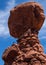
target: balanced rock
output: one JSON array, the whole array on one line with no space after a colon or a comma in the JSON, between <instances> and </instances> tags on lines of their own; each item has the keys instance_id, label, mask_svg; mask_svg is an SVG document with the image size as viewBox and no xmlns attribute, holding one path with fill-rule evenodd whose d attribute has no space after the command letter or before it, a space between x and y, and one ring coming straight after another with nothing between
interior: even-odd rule
<instances>
[{"instance_id":1,"label":"balanced rock","mask_svg":"<svg viewBox=\"0 0 46 65\"><path fill-rule=\"evenodd\" d=\"M10 33L13 37L17 37L18 38L17 43L13 44L11 45L13 46L8 47L3 54L2 58L4 61L4 65L46 65L46 54L44 54L44 51L42 45L41 45L39 40L38 37L38 32L40 29L43 23L45 18L43 9L42 9L41 5L37 4L39 3L33 2L27 2L29 3L25 3L15 7L15 9L14 7L12 11L11 9L10 16L8 22L9 29Z\"/></svg>"},{"instance_id":2,"label":"balanced rock","mask_svg":"<svg viewBox=\"0 0 46 65\"><path fill-rule=\"evenodd\" d=\"M45 18L43 9L40 4L39 4L35 2L27 2L29 3L25 3L17 6L13 8L10 12L9 20L8 21L8 25L10 33L13 37L17 37L18 39L22 34L23 36L23 32L24 34L30 27L31 31L32 32L36 32L37 30L37 34L40 29L43 23Z\"/></svg>"}]
</instances>

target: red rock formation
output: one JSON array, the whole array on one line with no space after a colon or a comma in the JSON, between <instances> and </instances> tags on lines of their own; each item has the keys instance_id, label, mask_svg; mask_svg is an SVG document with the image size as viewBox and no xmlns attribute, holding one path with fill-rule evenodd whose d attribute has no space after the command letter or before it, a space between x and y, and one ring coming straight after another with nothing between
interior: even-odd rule
<instances>
[{"instance_id":1,"label":"red rock formation","mask_svg":"<svg viewBox=\"0 0 46 65\"><path fill-rule=\"evenodd\" d=\"M41 45L39 40L38 39L38 34L37 34L42 25L44 21L44 17L45 19L43 12L43 10L38 3L32 2L30 3L26 3L18 6L12 10L10 15L8 23L10 31L10 34L14 37L18 37L18 42L17 40L18 44L14 44L10 47L7 48L3 54L2 59L3 57L4 63L5 61L4 65L46 65L46 54L44 54L44 51L42 45ZM23 14L25 18L26 15L26 19L24 18L23 20L23 16L20 14ZM19 29L19 24L21 26L20 28L20 32ZM18 16L22 16L22 18L20 17ZM34 13L36 16L35 18ZM38 15L39 13L39 17ZM29 14L29 18L28 16ZM34 11L35 9L35 12Z\"/></svg>"},{"instance_id":2,"label":"red rock formation","mask_svg":"<svg viewBox=\"0 0 46 65\"><path fill-rule=\"evenodd\" d=\"M27 33L23 35L23 37L20 37L22 38L18 40L18 44L14 44L10 47L7 49L6 50L3 55L3 60L5 61L5 65L46 65L46 55L44 53L43 48L38 39L37 34L33 34L25 32ZM26 35L27 34L27 37ZM30 35L29 36L29 34L30 34Z\"/></svg>"},{"instance_id":3,"label":"red rock formation","mask_svg":"<svg viewBox=\"0 0 46 65\"><path fill-rule=\"evenodd\" d=\"M35 2L28 2L30 3L25 3L18 6L17 6L10 11L10 16L8 21L8 25L10 33L13 37L21 37L19 36L23 35L24 31L25 32L30 28L32 32L37 31L37 33L40 29L43 23L45 18L43 9L42 9L41 5Z\"/></svg>"}]
</instances>

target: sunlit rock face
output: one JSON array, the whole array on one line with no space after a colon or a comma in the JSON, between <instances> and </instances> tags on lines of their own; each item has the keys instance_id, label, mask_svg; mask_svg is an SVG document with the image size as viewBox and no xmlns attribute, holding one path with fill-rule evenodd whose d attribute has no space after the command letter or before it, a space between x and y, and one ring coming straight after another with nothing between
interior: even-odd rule
<instances>
[{"instance_id":1,"label":"sunlit rock face","mask_svg":"<svg viewBox=\"0 0 46 65\"><path fill-rule=\"evenodd\" d=\"M30 28L32 32L36 32L37 30L37 33L40 29L43 23L45 18L43 9L42 9L41 5L35 2L30 2L22 4L21 4L15 7L10 11L10 15L8 21L8 25L10 33L13 37L17 37L18 38L19 37Z\"/></svg>"},{"instance_id":2,"label":"sunlit rock face","mask_svg":"<svg viewBox=\"0 0 46 65\"><path fill-rule=\"evenodd\" d=\"M11 10L10 15L8 22L9 30L11 35L16 38L17 37L18 38L17 43L12 44L12 46L8 47L5 51L2 56L2 58L4 61L4 65L46 65L46 54L44 54L44 51L42 45L41 45L39 40L38 37L38 32L40 29L43 23L45 18L43 9L42 8L38 3L32 2L28 2L30 3L25 3L17 6Z\"/></svg>"}]
</instances>

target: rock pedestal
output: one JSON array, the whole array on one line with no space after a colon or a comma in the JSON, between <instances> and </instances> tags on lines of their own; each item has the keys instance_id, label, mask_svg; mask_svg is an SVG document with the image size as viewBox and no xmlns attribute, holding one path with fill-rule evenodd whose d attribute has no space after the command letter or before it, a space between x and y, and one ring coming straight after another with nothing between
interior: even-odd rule
<instances>
[{"instance_id":1,"label":"rock pedestal","mask_svg":"<svg viewBox=\"0 0 46 65\"><path fill-rule=\"evenodd\" d=\"M4 54L3 55L3 60L5 61L5 65L46 65L46 55L44 53L43 48L38 39L38 38L37 34L33 34L30 32L29 34L29 31L27 32L21 37L20 38L19 40L18 38L18 44L13 44L12 46L5 50Z\"/></svg>"},{"instance_id":2,"label":"rock pedestal","mask_svg":"<svg viewBox=\"0 0 46 65\"><path fill-rule=\"evenodd\" d=\"M8 24L9 26L10 34L14 37L18 37L17 44L15 43L16 44L12 44L12 46L7 48L3 54L2 58L4 61L5 62L4 65L46 65L46 54L45 56L44 51L42 45L41 45L39 40L38 37L38 32L42 25L44 21L45 15L44 17L43 10L40 6L40 5L34 2L30 2L32 3L27 3L20 5L15 8L15 11L14 8L11 12L11 13ZM29 15L29 18L28 15L25 14L29 14L27 13L30 11L27 9L30 9L31 8L30 12L31 11L30 13L33 13ZM23 12L21 11L26 12L22 14L26 16L23 17L25 18L22 17L24 16L21 15L22 13ZM19 25L23 25L24 26L20 27L20 31L19 29ZM21 17L20 17L20 19L19 20L19 16L20 16L24 19L22 19L21 18ZM25 19L28 18L28 21ZM14 16L11 15L15 14L14 15ZM36 25L37 24L39 25Z\"/></svg>"}]
</instances>

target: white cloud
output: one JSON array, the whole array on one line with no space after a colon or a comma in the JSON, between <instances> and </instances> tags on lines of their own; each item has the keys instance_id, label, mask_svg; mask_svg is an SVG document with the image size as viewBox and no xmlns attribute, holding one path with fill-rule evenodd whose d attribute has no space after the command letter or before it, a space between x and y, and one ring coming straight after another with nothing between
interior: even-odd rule
<instances>
[{"instance_id":1,"label":"white cloud","mask_svg":"<svg viewBox=\"0 0 46 65\"><path fill-rule=\"evenodd\" d=\"M16 5L15 2L15 0L9 0L11 1L7 2L7 6L6 6L5 10L0 10L0 36L2 36L7 35L8 37L9 33L7 25L9 14L10 10Z\"/></svg>"},{"instance_id":2,"label":"white cloud","mask_svg":"<svg viewBox=\"0 0 46 65\"><path fill-rule=\"evenodd\" d=\"M0 25L0 36L5 35L6 35L10 32L8 32L8 28L6 26L2 25Z\"/></svg>"}]
</instances>

